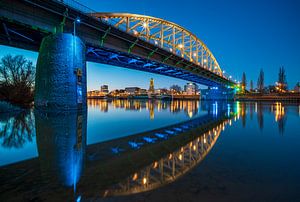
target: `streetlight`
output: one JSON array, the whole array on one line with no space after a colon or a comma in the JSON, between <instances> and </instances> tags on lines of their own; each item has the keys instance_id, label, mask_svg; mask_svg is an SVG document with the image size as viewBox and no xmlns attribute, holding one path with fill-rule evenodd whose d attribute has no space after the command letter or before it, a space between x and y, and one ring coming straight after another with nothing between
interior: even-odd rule
<instances>
[{"instance_id":1,"label":"streetlight","mask_svg":"<svg viewBox=\"0 0 300 202\"><path fill-rule=\"evenodd\" d=\"M81 20L79 17L76 17L75 21L73 23L73 31L74 37L76 34L76 24L78 24L82 21Z\"/></svg>"}]
</instances>

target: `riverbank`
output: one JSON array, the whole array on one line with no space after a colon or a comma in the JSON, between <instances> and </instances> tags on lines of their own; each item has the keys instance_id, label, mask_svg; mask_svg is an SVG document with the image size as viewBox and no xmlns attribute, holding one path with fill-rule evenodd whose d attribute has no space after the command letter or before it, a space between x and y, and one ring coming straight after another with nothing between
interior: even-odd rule
<instances>
[{"instance_id":1,"label":"riverbank","mask_svg":"<svg viewBox=\"0 0 300 202\"><path fill-rule=\"evenodd\" d=\"M256 94L256 93L254 94L236 95L235 98L235 100L242 101L293 101L300 102L300 93L288 93L282 94L278 93L268 94Z\"/></svg>"},{"instance_id":2,"label":"riverbank","mask_svg":"<svg viewBox=\"0 0 300 202\"><path fill-rule=\"evenodd\" d=\"M200 95L176 95L170 96L172 95L168 95L164 96L155 96L151 97L145 96L119 96L115 97L105 96L89 96L86 98L91 99L141 99L158 100L170 100L174 99L183 100L200 100Z\"/></svg>"}]
</instances>

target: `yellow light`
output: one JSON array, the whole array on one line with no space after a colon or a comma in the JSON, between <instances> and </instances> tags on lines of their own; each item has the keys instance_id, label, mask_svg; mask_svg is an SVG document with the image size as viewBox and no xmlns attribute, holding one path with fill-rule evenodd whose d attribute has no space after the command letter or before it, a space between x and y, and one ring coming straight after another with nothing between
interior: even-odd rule
<instances>
[{"instance_id":1,"label":"yellow light","mask_svg":"<svg viewBox=\"0 0 300 202\"><path fill-rule=\"evenodd\" d=\"M179 48L183 48L183 45L181 44L178 45Z\"/></svg>"},{"instance_id":2,"label":"yellow light","mask_svg":"<svg viewBox=\"0 0 300 202\"><path fill-rule=\"evenodd\" d=\"M139 33L135 30L133 30L133 34L136 35Z\"/></svg>"},{"instance_id":3,"label":"yellow light","mask_svg":"<svg viewBox=\"0 0 300 202\"><path fill-rule=\"evenodd\" d=\"M169 159L173 158L172 157L172 154L169 154Z\"/></svg>"},{"instance_id":4,"label":"yellow light","mask_svg":"<svg viewBox=\"0 0 300 202\"><path fill-rule=\"evenodd\" d=\"M153 166L153 168L157 168L158 164L156 161Z\"/></svg>"},{"instance_id":5,"label":"yellow light","mask_svg":"<svg viewBox=\"0 0 300 202\"><path fill-rule=\"evenodd\" d=\"M204 63L208 62L207 61L207 59L204 59Z\"/></svg>"},{"instance_id":6,"label":"yellow light","mask_svg":"<svg viewBox=\"0 0 300 202\"><path fill-rule=\"evenodd\" d=\"M194 144L193 148L194 152L196 150L196 146Z\"/></svg>"},{"instance_id":7,"label":"yellow light","mask_svg":"<svg viewBox=\"0 0 300 202\"><path fill-rule=\"evenodd\" d=\"M145 21L143 24L144 29L145 28L149 27L148 26L148 25Z\"/></svg>"},{"instance_id":8,"label":"yellow light","mask_svg":"<svg viewBox=\"0 0 300 202\"><path fill-rule=\"evenodd\" d=\"M143 184L145 185L147 182L147 178L145 176L143 179Z\"/></svg>"},{"instance_id":9,"label":"yellow light","mask_svg":"<svg viewBox=\"0 0 300 202\"><path fill-rule=\"evenodd\" d=\"M132 179L134 182L138 177L137 173L135 173Z\"/></svg>"},{"instance_id":10,"label":"yellow light","mask_svg":"<svg viewBox=\"0 0 300 202\"><path fill-rule=\"evenodd\" d=\"M204 136L204 143L206 143L206 138Z\"/></svg>"},{"instance_id":11,"label":"yellow light","mask_svg":"<svg viewBox=\"0 0 300 202\"><path fill-rule=\"evenodd\" d=\"M193 55L195 58L197 54L195 53L193 53Z\"/></svg>"},{"instance_id":12,"label":"yellow light","mask_svg":"<svg viewBox=\"0 0 300 202\"><path fill-rule=\"evenodd\" d=\"M180 154L178 158L180 159L178 160L182 160L182 154Z\"/></svg>"}]
</instances>

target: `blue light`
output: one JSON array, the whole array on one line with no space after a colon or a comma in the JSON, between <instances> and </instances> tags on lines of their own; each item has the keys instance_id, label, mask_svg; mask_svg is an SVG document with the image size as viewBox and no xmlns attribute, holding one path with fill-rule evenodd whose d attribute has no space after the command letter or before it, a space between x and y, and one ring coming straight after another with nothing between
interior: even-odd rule
<instances>
[{"instance_id":1,"label":"blue light","mask_svg":"<svg viewBox=\"0 0 300 202\"><path fill-rule=\"evenodd\" d=\"M80 202L81 200L81 196L78 196L76 200L76 202Z\"/></svg>"},{"instance_id":2,"label":"blue light","mask_svg":"<svg viewBox=\"0 0 300 202\"><path fill-rule=\"evenodd\" d=\"M76 20L77 23L80 23L81 21L79 17L77 17Z\"/></svg>"}]
</instances>

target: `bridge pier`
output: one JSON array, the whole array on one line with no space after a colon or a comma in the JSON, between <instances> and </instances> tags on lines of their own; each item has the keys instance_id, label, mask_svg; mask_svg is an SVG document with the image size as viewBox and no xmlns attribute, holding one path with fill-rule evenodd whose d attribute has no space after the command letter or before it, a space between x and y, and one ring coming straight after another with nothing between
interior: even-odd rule
<instances>
[{"instance_id":1,"label":"bridge pier","mask_svg":"<svg viewBox=\"0 0 300 202\"><path fill-rule=\"evenodd\" d=\"M35 95L34 104L36 109L47 110L72 110L85 109L86 105L86 73L85 44L80 39L80 38L67 33L60 33L45 37L42 42L39 50L39 54L36 68L35 89Z\"/></svg>"}]
</instances>

